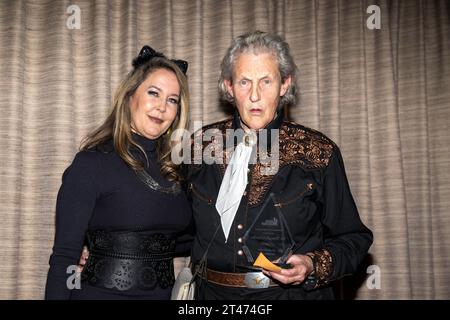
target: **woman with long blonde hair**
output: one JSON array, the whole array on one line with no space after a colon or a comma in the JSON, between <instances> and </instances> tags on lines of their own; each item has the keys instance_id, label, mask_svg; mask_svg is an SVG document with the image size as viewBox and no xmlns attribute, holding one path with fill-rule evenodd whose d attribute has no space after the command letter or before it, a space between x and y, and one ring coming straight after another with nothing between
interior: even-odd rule
<instances>
[{"instance_id":1,"label":"woman with long blonde hair","mask_svg":"<svg viewBox=\"0 0 450 320\"><path fill-rule=\"evenodd\" d=\"M187 62L180 60L171 60L145 45L133 62L133 69L122 82L115 94L112 111L103 124L83 140L81 150L64 173L57 200L55 241L51 257L46 289L46 299L169 299L174 280L173 259L175 251L183 251L183 245L177 244L177 240L190 224L191 214L185 194L181 191L179 167L171 161L170 155L173 147L180 142L180 138L171 134L178 129L186 129L188 121L189 93L186 74ZM89 257L80 278L68 279L78 262L84 243L89 248Z\"/></svg>"}]
</instances>

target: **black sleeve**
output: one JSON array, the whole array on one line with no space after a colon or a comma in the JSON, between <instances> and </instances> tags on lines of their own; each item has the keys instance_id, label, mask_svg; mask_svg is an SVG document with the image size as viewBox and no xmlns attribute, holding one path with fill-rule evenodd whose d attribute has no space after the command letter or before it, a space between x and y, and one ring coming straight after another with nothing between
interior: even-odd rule
<instances>
[{"instance_id":1,"label":"black sleeve","mask_svg":"<svg viewBox=\"0 0 450 320\"><path fill-rule=\"evenodd\" d=\"M71 291L66 284L68 278L72 273L67 273L68 266L78 265L88 224L100 192L99 182L98 178L99 174L99 161L97 152L84 151L77 154L73 162L65 171L62 178L62 183L57 197L55 225L56 229L53 250L49 263L50 267L48 274L45 295L45 299L69 299Z\"/></svg>"},{"instance_id":2,"label":"black sleeve","mask_svg":"<svg viewBox=\"0 0 450 320\"><path fill-rule=\"evenodd\" d=\"M364 258L373 241L373 236L371 231L362 223L349 186L345 171L342 157L339 148L335 146L330 162L324 173L323 182L323 192L322 196L323 208L322 223L323 227L324 247L320 250L314 252L310 255L315 263L315 269L316 287L322 285L346 275L354 273Z\"/></svg>"}]
</instances>

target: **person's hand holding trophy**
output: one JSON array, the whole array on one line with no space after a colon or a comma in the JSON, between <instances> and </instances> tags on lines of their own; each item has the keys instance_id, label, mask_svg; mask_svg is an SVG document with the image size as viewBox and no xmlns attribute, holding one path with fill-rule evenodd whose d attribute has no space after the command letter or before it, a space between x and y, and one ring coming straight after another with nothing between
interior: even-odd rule
<instances>
[{"instance_id":1,"label":"person's hand holding trophy","mask_svg":"<svg viewBox=\"0 0 450 320\"><path fill-rule=\"evenodd\" d=\"M314 264L311 256L300 254L292 254L302 246L295 243L292 236L287 223L279 207L276 206L275 196L272 194L266 201L248 229L243 238L243 250L249 262L253 262L253 266L260 268L265 275L281 283L297 285L302 283L314 270Z\"/></svg>"}]
</instances>

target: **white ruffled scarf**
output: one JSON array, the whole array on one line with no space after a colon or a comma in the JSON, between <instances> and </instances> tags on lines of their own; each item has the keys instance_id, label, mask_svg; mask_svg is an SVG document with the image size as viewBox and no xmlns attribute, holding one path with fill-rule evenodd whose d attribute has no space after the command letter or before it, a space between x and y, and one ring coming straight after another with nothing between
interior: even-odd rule
<instances>
[{"instance_id":1,"label":"white ruffled scarf","mask_svg":"<svg viewBox=\"0 0 450 320\"><path fill-rule=\"evenodd\" d=\"M227 168L225 172L223 180L221 184L217 200L215 206L220 216L221 220L222 229L224 233L226 242L232 225L248 182L248 166L252 153L253 147L256 143L256 134L253 132L244 134L243 141L239 143L233 153Z\"/></svg>"}]
</instances>

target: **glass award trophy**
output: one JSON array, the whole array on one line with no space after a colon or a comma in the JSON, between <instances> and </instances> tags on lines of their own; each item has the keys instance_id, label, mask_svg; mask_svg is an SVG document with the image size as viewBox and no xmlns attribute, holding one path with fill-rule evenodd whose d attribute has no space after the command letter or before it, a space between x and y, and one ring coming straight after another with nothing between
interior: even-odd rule
<instances>
[{"instance_id":1,"label":"glass award trophy","mask_svg":"<svg viewBox=\"0 0 450 320\"><path fill-rule=\"evenodd\" d=\"M279 206L276 206L276 200L273 194L270 194L246 232L243 237L243 250L248 262L252 264L261 252L270 260L273 261L279 259L278 264L283 267L295 244L288 226Z\"/></svg>"}]
</instances>

